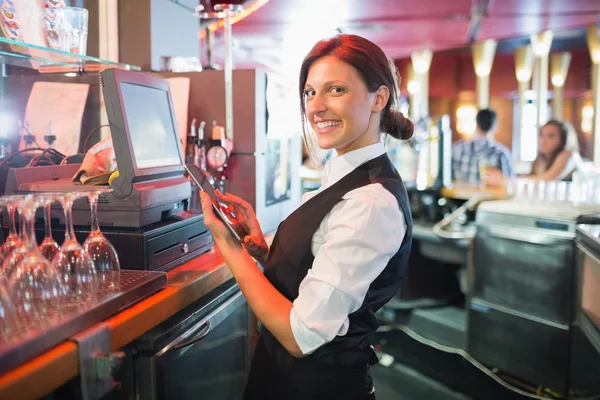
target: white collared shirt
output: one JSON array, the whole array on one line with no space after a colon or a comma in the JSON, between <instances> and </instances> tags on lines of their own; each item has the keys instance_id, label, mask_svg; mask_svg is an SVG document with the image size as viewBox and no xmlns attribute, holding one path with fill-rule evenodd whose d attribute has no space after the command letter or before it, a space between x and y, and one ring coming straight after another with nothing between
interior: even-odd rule
<instances>
[{"instance_id":1,"label":"white collared shirt","mask_svg":"<svg viewBox=\"0 0 600 400\"><path fill-rule=\"evenodd\" d=\"M406 221L395 197L379 183L364 186L346 193L325 217L312 238L312 253L315 258L312 267L300 284L298 297L294 301L290 316L291 327L296 341L304 354L309 354L330 341L337 335L342 337L348 331L349 323L348 315L360 308L370 285L384 269L391 258L399 250L406 231ZM384 144L380 142L334 158L326 164L322 187L317 191L306 193L302 199L303 203L337 182L360 165L385 153Z\"/></svg>"}]
</instances>

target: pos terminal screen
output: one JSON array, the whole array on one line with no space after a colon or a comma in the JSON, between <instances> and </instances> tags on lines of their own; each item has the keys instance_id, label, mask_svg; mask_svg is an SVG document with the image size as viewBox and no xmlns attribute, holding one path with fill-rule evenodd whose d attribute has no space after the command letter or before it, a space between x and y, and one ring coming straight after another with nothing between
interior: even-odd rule
<instances>
[{"instance_id":1,"label":"pos terminal screen","mask_svg":"<svg viewBox=\"0 0 600 400\"><path fill-rule=\"evenodd\" d=\"M138 169L169 166L182 164L181 156L176 142L179 138L171 112L167 91L154 88L125 82L120 83L124 109L128 126L136 164Z\"/></svg>"}]
</instances>

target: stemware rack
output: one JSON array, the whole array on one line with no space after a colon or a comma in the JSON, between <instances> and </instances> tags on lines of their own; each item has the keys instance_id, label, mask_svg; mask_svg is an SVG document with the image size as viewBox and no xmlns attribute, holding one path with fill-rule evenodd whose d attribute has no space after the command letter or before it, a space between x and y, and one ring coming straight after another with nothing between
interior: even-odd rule
<instances>
[{"instance_id":1,"label":"stemware rack","mask_svg":"<svg viewBox=\"0 0 600 400\"><path fill-rule=\"evenodd\" d=\"M113 276L109 279L96 290L91 298L82 305L68 295L59 309L52 310L53 318L43 325L36 321L31 321L19 319L16 327L8 340L4 341L0 339L0 375L31 359L58 344L67 340L75 334L113 315L165 287L167 283L167 276L165 272L123 270L119 272L113 272ZM118 289L113 288L114 282L119 282Z\"/></svg>"}]
</instances>

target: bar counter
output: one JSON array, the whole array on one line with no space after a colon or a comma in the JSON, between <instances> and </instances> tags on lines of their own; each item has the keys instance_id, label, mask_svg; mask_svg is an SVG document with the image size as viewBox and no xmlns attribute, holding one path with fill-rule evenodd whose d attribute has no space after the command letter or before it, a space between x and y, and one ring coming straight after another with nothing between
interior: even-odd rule
<instances>
[{"instance_id":1,"label":"bar counter","mask_svg":"<svg viewBox=\"0 0 600 400\"><path fill-rule=\"evenodd\" d=\"M454 181L452 186L442 188L441 193L442 197L463 200L468 200L477 195L481 196L485 200L505 200L510 197L506 187L483 187L468 185Z\"/></svg>"},{"instance_id":2,"label":"bar counter","mask_svg":"<svg viewBox=\"0 0 600 400\"><path fill-rule=\"evenodd\" d=\"M111 351L117 351L144 333L200 298L233 277L216 248L168 272L168 284L166 288L139 302L106 320L110 329ZM66 341L0 377L0 399L37 399L52 392L65 383L79 375L78 350L74 342Z\"/></svg>"}]
</instances>

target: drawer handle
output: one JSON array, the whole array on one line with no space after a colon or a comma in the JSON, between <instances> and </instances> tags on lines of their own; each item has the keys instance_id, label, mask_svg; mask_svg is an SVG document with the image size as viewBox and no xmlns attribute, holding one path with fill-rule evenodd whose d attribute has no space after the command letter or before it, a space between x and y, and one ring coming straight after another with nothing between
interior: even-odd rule
<instances>
[{"instance_id":1,"label":"drawer handle","mask_svg":"<svg viewBox=\"0 0 600 400\"><path fill-rule=\"evenodd\" d=\"M173 347L174 350L179 350L181 349L192 345L203 339L211 330L211 324L209 319L202 327L200 334L192 339L183 342L178 344Z\"/></svg>"},{"instance_id":2,"label":"drawer handle","mask_svg":"<svg viewBox=\"0 0 600 400\"><path fill-rule=\"evenodd\" d=\"M180 245L179 245L182 252L183 253L185 254L188 253L189 249L189 247L187 243L183 244L185 243L180 243Z\"/></svg>"}]
</instances>

